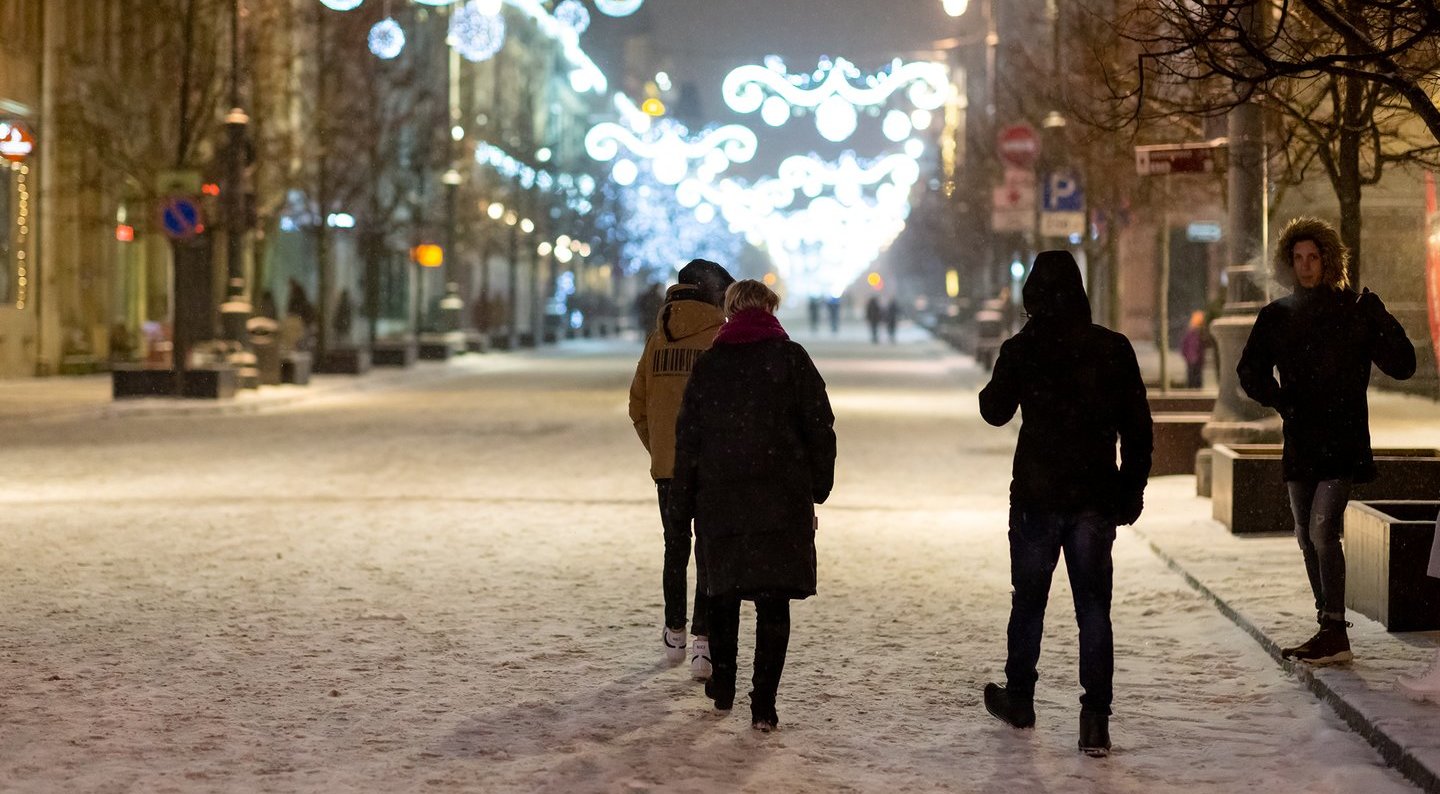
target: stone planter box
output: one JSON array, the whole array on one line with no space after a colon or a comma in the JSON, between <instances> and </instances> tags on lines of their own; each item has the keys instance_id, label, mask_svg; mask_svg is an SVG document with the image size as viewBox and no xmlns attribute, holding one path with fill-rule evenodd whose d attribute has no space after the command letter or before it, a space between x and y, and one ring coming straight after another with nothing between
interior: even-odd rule
<instances>
[{"instance_id":1,"label":"stone planter box","mask_svg":"<svg viewBox=\"0 0 1440 794\"><path fill-rule=\"evenodd\" d=\"M238 377L235 369L226 367L196 368L187 370L181 379L173 369L132 366L121 366L112 370L112 397L117 400L145 397L180 397L200 399L232 399L238 387Z\"/></svg>"},{"instance_id":2,"label":"stone planter box","mask_svg":"<svg viewBox=\"0 0 1440 794\"><path fill-rule=\"evenodd\" d=\"M1152 413L1165 412L1197 413L1212 414L1217 397L1217 392L1210 390L1172 389L1167 393L1155 389L1147 392L1147 399Z\"/></svg>"},{"instance_id":3,"label":"stone planter box","mask_svg":"<svg viewBox=\"0 0 1440 794\"><path fill-rule=\"evenodd\" d=\"M1281 467L1281 444L1228 445L1218 444L1213 446L1211 488L1212 516L1236 534L1293 531L1293 523ZM1380 500L1429 499L1440 493L1440 449L1376 448L1374 452L1378 475L1375 481L1354 486L1351 500Z\"/></svg>"},{"instance_id":4,"label":"stone planter box","mask_svg":"<svg viewBox=\"0 0 1440 794\"><path fill-rule=\"evenodd\" d=\"M1391 632L1440 630L1440 580L1425 575L1440 501L1349 501L1344 517L1344 542L1346 561L1346 606L1381 623Z\"/></svg>"},{"instance_id":5,"label":"stone planter box","mask_svg":"<svg viewBox=\"0 0 1440 794\"><path fill-rule=\"evenodd\" d=\"M310 353L305 351L293 351L283 357L281 363L281 382L296 385L308 385L311 377L313 359Z\"/></svg>"},{"instance_id":6,"label":"stone planter box","mask_svg":"<svg viewBox=\"0 0 1440 794\"><path fill-rule=\"evenodd\" d=\"M339 348L326 351L313 363L313 371L320 373L329 374L362 375L368 373L372 366L372 352L363 348Z\"/></svg>"},{"instance_id":7,"label":"stone planter box","mask_svg":"<svg viewBox=\"0 0 1440 794\"><path fill-rule=\"evenodd\" d=\"M1209 412L1167 412L1152 412L1154 440L1151 476L1190 474L1195 471L1197 453L1207 446L1200 433L1212 416Z\"/></svg>"},{"instance_id":8,"label":"stone planter box","mask_svg":"<svg viewBox=\"0 0 1440 794\"><path fill-rule=\"evenodd\" d=\"M402 341L377 341L371 351L372 361L376 367L411 367L418 358L418 343L412 339Z\"/></svg>"}]
</instances>

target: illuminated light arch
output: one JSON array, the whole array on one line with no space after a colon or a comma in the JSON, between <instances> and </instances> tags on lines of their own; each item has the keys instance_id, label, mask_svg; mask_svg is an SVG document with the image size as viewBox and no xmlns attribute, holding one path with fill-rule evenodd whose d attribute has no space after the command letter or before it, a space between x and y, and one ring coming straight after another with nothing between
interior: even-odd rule
<instances>
[{"instance_id":1,"label":"illuminated light arch","mask_svg":"<svg viewBox=\"0 0 1440 794\"><path fill-rule=\"evenodd\" d=\"M747 162L753 158L758 148L758 141L752 130L740 125L727 125L705 132L693 139L686 138L684 127L672 122L656 125L643 139L622 125L612 122L604 122L591 128L585 139L586 152L594 159L603 162L614 160L623 149L636 157L651 161L656 177L665 185L676 185L683 181L690 172L692 162L698 161L712 172L726 168L731 164ZM722 166L716 154L725 159Z\"/></svg>"},{"instance_id":2,"label":"illuminated light arch","mask_svg":"<svg viewBox=\"0 0 1440 794\"><path fill-rule=\"evenodd\" d=\"M907 63L896 61L888 74L873 75L865 79L864 85L857 85L852 81L861 74L848 60L841 58L819 73L825 75L818 86L807 88L796 84L803 77L783 74L768 66L750 64L737 67L728 74L722 84L722 95L727 106L739 113L748 114L761 108L767 96L778 96L793 107L816 108L832 96L838 97L855 107L877 107L888 102L893 94L903 89L915 108L931 110L941 107L951 92L947 68L941 63L920 61Z\"/></svg>"}]
</instances>

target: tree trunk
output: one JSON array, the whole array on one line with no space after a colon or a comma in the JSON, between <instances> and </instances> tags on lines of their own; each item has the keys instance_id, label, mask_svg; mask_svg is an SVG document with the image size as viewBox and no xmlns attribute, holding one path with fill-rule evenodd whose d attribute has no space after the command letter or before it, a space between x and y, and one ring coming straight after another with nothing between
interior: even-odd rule
<instances>
[{"instance_id":1,"label":"tree trunk","mask_svg":"<svg viewBox=\"0 0 1440 794\"><path fill-rule=\"evenodd\" d=\"M1349 250L1350 259L1349 274L1352 287L1359 290L1361 281L1361 238L1362 220L1361 209L1362 187L1360 156L1362 140L1364 99L1364 84L1357 78L1341 78L1343 124L1338 136L1336 164L1338 179L1334 187L1339 207L1340 222L1339 231L1342 241Z\"/></svg>"}]
</instances>

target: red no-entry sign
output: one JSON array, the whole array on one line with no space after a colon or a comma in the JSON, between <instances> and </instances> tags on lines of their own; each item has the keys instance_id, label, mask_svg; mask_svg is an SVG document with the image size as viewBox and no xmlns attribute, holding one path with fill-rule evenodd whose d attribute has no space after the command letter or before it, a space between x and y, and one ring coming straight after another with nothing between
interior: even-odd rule
<instances>
[{"instance_id":1,"label":"red no-entry sign","mask_svg":"<svg viewBox=\"0 0 1440 794\"><path fill-rule=\"evenodd\" d=\"M1000 131L997 141L997 152L1002 161L1014 168L1025 170L1031 169L1038 158L1040 147L1039 137L1034 129L1027 124L1017 124L1005 127Z\"/></svg>"}]
</instances>

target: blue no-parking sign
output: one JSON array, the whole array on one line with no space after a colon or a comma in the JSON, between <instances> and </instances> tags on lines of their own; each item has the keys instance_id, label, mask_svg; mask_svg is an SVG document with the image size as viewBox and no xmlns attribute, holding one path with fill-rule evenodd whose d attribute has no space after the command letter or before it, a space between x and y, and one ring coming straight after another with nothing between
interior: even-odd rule
<instances>
[{"instance_id":1,"label":"blue no-parking sign","mask_svg":"<svg viewBox=\"0 0 1440 794\"><path fill-rule=\"evenodd\" d=\"M173 240L184 240L194 238L201 230L201 218L199 208L195 201L188 197L170 197L163 202L161 216L161 224L165 234Z\"/></svg>"}]
</instances>

